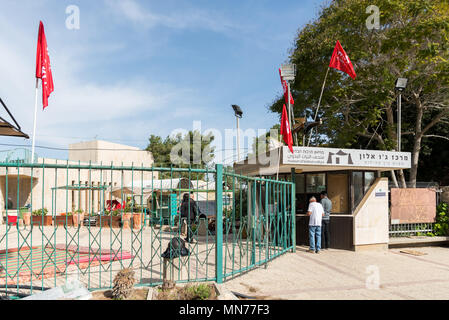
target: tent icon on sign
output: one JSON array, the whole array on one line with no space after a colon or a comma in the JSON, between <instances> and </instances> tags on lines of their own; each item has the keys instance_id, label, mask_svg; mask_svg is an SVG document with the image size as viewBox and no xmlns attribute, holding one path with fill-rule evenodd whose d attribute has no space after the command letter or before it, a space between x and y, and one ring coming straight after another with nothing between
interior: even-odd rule
<instances>
[{"instance_id":1,"label":"tent icon on sign","mask_svg":"<svg viewBox=\"0 0 449 320\"><path fill-rule=\"evenodd\" d=\"M350 154L346 153L341 150L340 150L336 153L329 152L327 164L343 164L352 165L353 163L352 159Z\"/></svg>"}]
</instances>

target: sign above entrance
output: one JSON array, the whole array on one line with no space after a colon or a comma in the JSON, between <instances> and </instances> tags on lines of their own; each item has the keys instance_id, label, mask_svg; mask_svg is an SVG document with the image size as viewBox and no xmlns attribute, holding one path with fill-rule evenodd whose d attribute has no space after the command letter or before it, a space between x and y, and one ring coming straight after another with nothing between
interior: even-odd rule
<instances>
[{"instance_id":1,"label":"sign above entrance","mask_svg":"<svg viewBox=\"0 0 449 320\"><path fill-rule=\"evenodd\" d=\"M307 147L293 147L293 154L289 151L288 147L283 146L283 164L302 165L309 165L354 167L383 168L399 168L406 169L411 168L411 153L407 152L382 151L376 150L351 149L329 148Z\"/></svg>"}]
</instances>

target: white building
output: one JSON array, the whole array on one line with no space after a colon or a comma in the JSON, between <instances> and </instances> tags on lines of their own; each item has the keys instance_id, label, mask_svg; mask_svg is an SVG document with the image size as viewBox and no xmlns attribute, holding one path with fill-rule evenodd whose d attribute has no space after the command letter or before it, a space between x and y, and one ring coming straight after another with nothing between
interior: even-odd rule
<instances>
[{"instance_id":1,"label":"white building","mask_svg":"<svg viewBox=\"0 0 449 320\"><path fill-rule=\"evenodd\" d=\"M80 209L86 212L96 212L100 210L104 201L111 198L106 189L128 185L133 181L158 179L158 172L138 170L143 167L148 168L153 166L154 160L151 152L130 146L103 141L95 140L93 141L70 144L68 160L64 160L37 158L36 163L50 165L50 167L33 168L21 167L29 163L29 159L12 159L18 166L10 167L0 167L0 209L3 218L8 206L8 215L17 215L17 209L31 204L33 210L47 208L50 214L58 214ZM98 169L99 165L112 167L122 166L135 168L135 170L124 170ZM74 168L67 168L71 165L86 166L82 169ZM50 168L56 164L62 166L57 168ZM0 219L1 224L4 219Z\"/></svg>"}]
</instances>

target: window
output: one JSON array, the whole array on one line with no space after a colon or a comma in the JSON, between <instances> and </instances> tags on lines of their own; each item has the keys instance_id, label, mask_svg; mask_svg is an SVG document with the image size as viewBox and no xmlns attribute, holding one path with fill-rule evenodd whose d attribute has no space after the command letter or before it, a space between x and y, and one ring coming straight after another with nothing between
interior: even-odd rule
<instances>
[{"instance_id":1,"label":"window","mask_svg":"<svg viewBox=\"0 0 449 320\"><path fill-rule=\"evenodd\" d=\"M366 193L370 187L373 183L375 179L375 173L373 172L365 172L364 175L364 192Z\"/></svg>"},{"instance_id":2,"label":"window","mask_svg":"<svg viewBox=\"0 0 449 320\"><path fill-rule=\"evenodd\" d=\"M305 175L303 174L297 174L299 175L295 175L296 193L305 193Z\"/></svg>"},{"instance_id":3,"label":"window","mask_svg":"<svg viewBox=\"0 0 449 320\"><path fill-rule=\"evenodd\" d=\"M319 193L326 190L326 185L325 181L326 181L325 177L325 173L321 173L319 174L307 174L306 179L306 193Z\"/></svg>"},{"instance_id":4,"label":"window","mask_svg":"<svg viewBox=\"0 0 449 320\"><path fill-rule=\"evenodd\" d=\"M353 195L354 197L354 208L359 204L362 199L364 194L363 185L363 172L352 172Z\"/></svg>"},{"instance_id":5,"label":"window","mask_svg":"<svg viewBox=\"0 0 449 320\"><path fill-rule=\"evenodd\" d=\"M375 172L370 171L372 172L353 172L352 174L353 196L354 204L354 208L359 204L365 194L374 182L375 178Z\"/></svg>"}]
</instances>

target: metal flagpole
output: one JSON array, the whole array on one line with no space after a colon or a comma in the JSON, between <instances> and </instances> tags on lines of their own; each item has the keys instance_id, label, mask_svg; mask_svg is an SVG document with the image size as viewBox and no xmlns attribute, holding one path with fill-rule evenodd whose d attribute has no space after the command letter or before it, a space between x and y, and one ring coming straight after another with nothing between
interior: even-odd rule
<instances>
[{"instance_id":1,"label":"metal flagpole","mask_svg":"<svg viewBox=\"0 0 449 320\"><path fill-rule=\"evenodd\" d=\"M35 145L35 140L36 126L37 112L38 94L38 79L40 78L36 78L35 98L35 103L34 118L33 133L32 144L32 148L31 163L34 163Z\"/></svg>"},{"instance_id":2,"label":"metal flagpole","mask_svg":"<svg viewBox=\"0 0 449 320\"><path fill-rule=\"evenodd\" d=\"M322 87L316 112L315 111L314 121L316 121L317 116L321 101L324 89L326 81L330 67L328 67L324 80ZM313 129L315 128L312 128L310 133L308 141L307 146L309 146L312 134L313 134Z\"/></svg>"},{"instance_id":3,"label":"metal flagpole","mask_svg":"<svg viewBox=\"0 0 449 320\"><path fill-rule=\"evenodd\" d=\"M291 82L287 81L287 86L288 90L287 94L288 98L288 104L289 116L289 120L290 130L292 130L293 125L292 118L294 121L294 114L291 107L290 98L290 83ZM296 143L297 146L297 137L295 137Z\"/></svg>"},{"instance_id":4,"label":"metal flagpole","mask_svg":"<svg viewBox=\"0 0 449 320\"><path fill-rule=\"evenodd\" d=\"M277 171L276 176L276 180L278 180L279 171L280 163L280 158L281 150L283 147L284 146L280 146L279 149L278 156Z\"/></svg>"}]
</instances>

